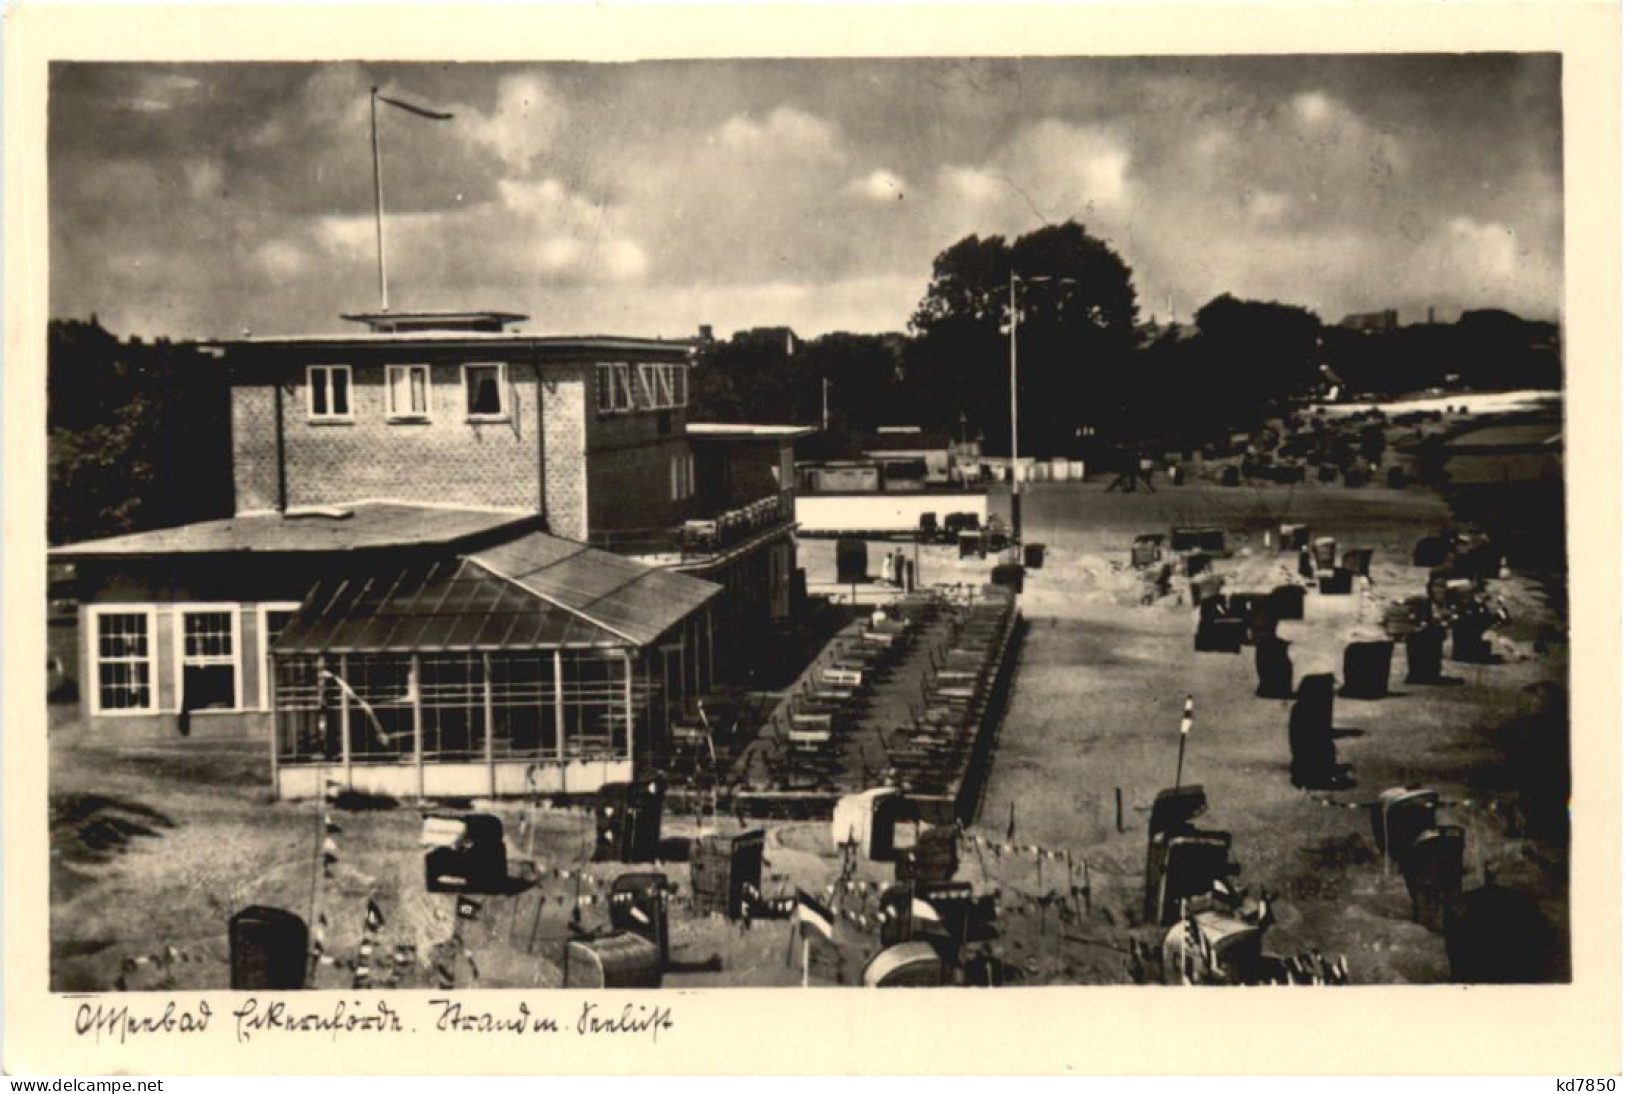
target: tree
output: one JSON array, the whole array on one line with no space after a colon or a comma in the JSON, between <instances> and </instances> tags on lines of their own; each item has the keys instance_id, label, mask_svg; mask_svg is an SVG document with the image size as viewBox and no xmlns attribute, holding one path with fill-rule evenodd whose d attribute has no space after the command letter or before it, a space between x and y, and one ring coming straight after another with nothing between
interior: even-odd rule
<instances>
[{"instance_id":1,"label":"tree","mask_svg":"<svg viewBox=\"0 0 1625 1094\"><path fill-rule=\"evenodd\" d=\"M228 385L218 362L190 348L166 341L119 340L92 319L88 321L52 321L48 330L48 537L55 544L230 515L233 499Z\"/></svg>"},{"instance_id":2,"label":"tree","mask_svg":"<svg viewBox=\"0 0 1625 1094\"><path fill-rule=\"evenodd\" d=\"M912 403L925 410L925 424L952 429L963 412L971 426L986 435L990 448L1009 450L1009 371L1011 275L1015 275L1022 451L1061 454L1073 450L1080 426L1112 427L1120 418L1138 310L1130 269L1109 245L1088 233L1083 225L1072 220L1034 230L1008 245L1002 236L968 236L942 251L934 262L932 280L910 323L918 338L906 360L906 382Z\"/></svg>"},{"instance_id":3,"label":"tree","mask_svg":"<svg viewBox=\"0 0 1625 1094\"><path fill-rule=\"evenodd\" d=\"M813 404L804 407L803 422L820 422L823 411L823 382L829 383L830 426L833 431L848 433L872 432L877 426L891 422L900 410L901 339L896 336L833 332L807 343L798 358L803 373L812 386Z\"/></svg>"},{"instance_id":4,"label":"tree","mask_svg":"<svg viewBox=\"0 0 1625 1094\"><path fill-rule=\"evenodd\" d=\"M1319 378L1321 322L1317 315L1301 307L1273 302L1245 301L1224 293L1199 309L1194 317L1199 334L1199 375L1185 377L1188 397L1197 399L1210 419L1240 426L1283 397L1309 389Z\"/></svg>"}]
</instances>

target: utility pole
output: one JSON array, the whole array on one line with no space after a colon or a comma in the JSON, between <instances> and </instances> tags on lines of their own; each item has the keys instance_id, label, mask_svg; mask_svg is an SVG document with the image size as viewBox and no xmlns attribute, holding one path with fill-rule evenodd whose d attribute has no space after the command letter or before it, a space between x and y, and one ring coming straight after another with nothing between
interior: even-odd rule
<instances>
[{"instance_id":1,"label":"utility pole","mask_svg":"<svg viewBox=\"0 0 1625 1094\"><path fill-rule=\"evenodd\" d=\"M1017 306L1016 289L1017 278L1012 268L1009 285L1010 327L1011 436L1011 539L1013 548L1018 548L1021 541L1021 513L1020 480L1018 457L1018 336L1019 314Z\"/></svg>"}]
</instances>

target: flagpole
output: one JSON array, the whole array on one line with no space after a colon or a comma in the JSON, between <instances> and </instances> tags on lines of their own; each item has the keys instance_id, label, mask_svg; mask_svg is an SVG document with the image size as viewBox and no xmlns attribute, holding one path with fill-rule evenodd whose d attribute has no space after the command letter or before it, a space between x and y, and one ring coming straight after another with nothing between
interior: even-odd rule
<instances>
[{"instance_id":1,"label":"flagpole","mask_svg":"<svg viewBox=\"0 0 1625 1094\"><path fill-rule=\"evenodd\" d=\"M377 118L378 87L374 86L371 90L370 106L371 128L371 139L375 186L375 211L379 291L382 311L389 311L385 258L385 238L383 216L383 188Z\"/></svg>"}]
</instances>

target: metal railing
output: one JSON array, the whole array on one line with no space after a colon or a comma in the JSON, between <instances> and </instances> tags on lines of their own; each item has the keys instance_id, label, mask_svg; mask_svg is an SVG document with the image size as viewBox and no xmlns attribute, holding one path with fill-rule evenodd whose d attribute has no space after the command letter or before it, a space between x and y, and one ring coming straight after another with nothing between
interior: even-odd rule
<instances>
[{"instance_id":1,"label":"metal railing","mask_svg":"<svg viewBox=\"0 0 1625 1094\"><path fill-rule=\"evenodd\" d=\"M621 554L676 556L686 562L707 558L727 550L763 532L793 521L795 490L783 490L703 518L690 519L678 525L655 529L636 529L593 532L588 539L592 545Z\"/></svg>"}]
</instances>

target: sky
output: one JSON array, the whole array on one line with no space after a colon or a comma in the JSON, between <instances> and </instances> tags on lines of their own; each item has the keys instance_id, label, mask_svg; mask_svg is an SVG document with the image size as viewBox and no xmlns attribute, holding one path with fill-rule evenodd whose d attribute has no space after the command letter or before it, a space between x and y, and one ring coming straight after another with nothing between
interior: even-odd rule
<instances>
[{"instance_id":1,"label":"sky","mask_svg":"<svg viewBox=\"0 0 1625 1094\"><path fill-rule=\"evenodd\" d=\"M368 89L455 115L440 122L379 105L388 279L392 308L500 308L530 315L522 329L550 334L692 335L698 327L792 326L804 338L831 331L901 331L929 284L933 256L967 234L1015 236L1071 217L1115 247L1132 269L1143 318L1185 320L1217 294L1306 305L1330 323L1351 312L1396 308L1407 322L1487 306L1555 320L1563 304L1561 60L1553 54L1173 58L651 61L619 64L53 64L48 149L52 316L100 319L114 333L178 338L339 332L339 313L379 306Z\"/></svg>"}]
</instances>

